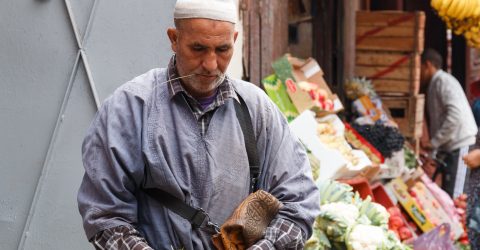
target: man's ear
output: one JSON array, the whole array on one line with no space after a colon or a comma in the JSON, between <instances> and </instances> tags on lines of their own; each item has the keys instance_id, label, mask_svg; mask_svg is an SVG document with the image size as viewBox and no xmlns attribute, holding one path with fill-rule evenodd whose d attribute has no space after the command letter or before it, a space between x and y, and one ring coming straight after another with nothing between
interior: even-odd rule
<instances>
[{"instance_id":1,"label":"man's ear","mask_svg":"<svg viewBox=\"0 0 480 250\"><path fill-rule=\"evenodd\" d=\"M234 43L236 40L238 35L238 31L235 31L234 36Z\"/></svg>"},{"instance_id":2,"label":"man's ear","mask_svg":"<svg viewBox=\"0 0 480 250\"><path fill-rule=\"evenodd\" d=\"M437 69L435 65L430 61L427 60L425 63L426 63L426 66L430 69L434 69L432 68Z\"/></svg>"},{"instance_id":3,"label":"man's ear","mask_svg":"<svg viewBox=\"0 0 480 250\"><path fill-rule=\"evenodd\" d=\"M431 62L427 60L425 61L425 65L428 69L431 65L432 66Z\"/></svg>"},{"instance_id":4,"label":"man's ear","mask_svg":"<svg viewBox=\"0 0 480 250\"><path fill-rule=\"evenodd\" d=\"M171 43L171 47L173 51L173 52L177 52L177 50L178 42L177 44L178 38L178 30L174 28L170 28L167 30L167 34Z\"/></svg>"}]
</instances>

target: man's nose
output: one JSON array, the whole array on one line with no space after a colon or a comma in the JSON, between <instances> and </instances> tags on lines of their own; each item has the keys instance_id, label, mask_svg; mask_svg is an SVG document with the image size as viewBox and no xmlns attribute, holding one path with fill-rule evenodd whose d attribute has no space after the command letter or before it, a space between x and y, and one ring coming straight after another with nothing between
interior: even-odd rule
<instances>
[{"instance_id":1,"label":"man's nose","mask_svg":"<svg viewBox=\"0 0 480 250\"><path fill-rule=\"evenodd\" d=\"M210 72L218 70L217 69L218 65L217 60L217 56L214 52L210 52L204 57L202 65L205 70Z\"/></svg>"}]
</instances>

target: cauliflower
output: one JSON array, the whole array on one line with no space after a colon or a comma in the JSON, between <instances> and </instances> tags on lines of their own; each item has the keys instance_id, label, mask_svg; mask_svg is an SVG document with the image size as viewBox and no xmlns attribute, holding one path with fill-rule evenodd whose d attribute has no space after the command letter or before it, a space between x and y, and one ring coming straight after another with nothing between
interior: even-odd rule
<instances>
[{"instance_id":1,"label":"cauliflower","mask_svg":"<svg viewBox=\"0 0 480 250\"><path fill-rule=\"evenodd\" d=\"M339 242L343 242L345 237L345 233L350 226L354 225L359 215L358 208L354 205L341 202L337 202L324 205L320 207L321 212L319 216L317 217L315 227L321 230L327 235L328 239L334 241Z\"/></svg>"},{"instance_id":2,"label":"cauliflower","mask_svg":"<svg viewBox=\"0 0 480 250\"><path fill-rule=\"evenodd\" d=\"M359 211L357 207L355 205L342 202L334 202L336 203L332 203L326 204L320 207L320 209L322 213L331 214L338 218L339 218L344 221L348 225L353 225L359 216Z\"/></svg>"},{"instance_id":3,"label":"cauliflower","mask_svg":"<svg viewBox=\"0 0 480 250\"><path fill-rule=\"evenodd\" d=\"M390 215L382 205L372 202L370 196L363 200L357 192L354 194L350 186L330 180L322 181L318 180L317 185L320 191L321 196L320 203L320 212L315 221L313 228L313 236L305 243L305 250L322 250L326 249L355 250L412 250L407 246L402 244L392 231L388 231L388 222Z\"/></svg>"},{"instance_id":4,"label":"cauliflower","mask_svg":"<svg viewBox=\"0 0 480 250\"><path fill-rule=\"evenodd\" d=\"M351 230L348 234L346 238L346 244L348 250L376 250L382 247L385 243L386 237L385 230L380 227L368 225L356 224Z\"/></svg>"},{"instance_id":5,"label":"cauliflower","mask_svg":"<svg viewBox=\"0 0 480 250\"><path fill-rule=\"evenodd\" d=\"M335 181L329 180L317 180L316 184L320 192L320 205L331 203L340 202L351 203L353 196L352 187L346 184Z\"/></svg>"},{"instance_id":6,"label":"cauliflower","mask_svg":"<svg viewBox=\"0 0 480 250\"><path fill-rule=\"evenodd\" d=\"M368 218L372 225L377 226L379 226L383 228L388 229L388 223L390 215L384 207L378 203L372 202L370 196L367 197L367 198L357 205L359 209L360 216L365 216ZM366 223L361 223L364 224L368 224Z\"/></svg>"}]
</instances>

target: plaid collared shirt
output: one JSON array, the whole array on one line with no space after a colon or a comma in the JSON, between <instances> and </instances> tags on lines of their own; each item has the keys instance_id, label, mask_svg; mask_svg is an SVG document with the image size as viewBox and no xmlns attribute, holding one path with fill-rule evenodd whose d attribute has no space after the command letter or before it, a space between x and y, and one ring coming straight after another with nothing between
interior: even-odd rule
<instances>
[{"instance_id":1,"label":"plaid collared shirt","mask_svg":"<svg viewBox=\"0 0 480 250\"><path fill-rule=\"evenodd\" d=\"M214 99L213 103L204 109L202 109L200 103L187 92L182 85L180 79L181 77L178 75L175 64L175 56L173 56L170 61L168 67L168 73L167 77L169 86L170 99L177 95L182 95L183 99L184 98L198 122L200 130L202 136L206 133L209 123L214 112L217 108L224 104L229 98L233 98L239 102L238 97L232 85L231 80L227 75L224 79L220 84L217 90L215 99Z\"/></svg>"}]
</instances>

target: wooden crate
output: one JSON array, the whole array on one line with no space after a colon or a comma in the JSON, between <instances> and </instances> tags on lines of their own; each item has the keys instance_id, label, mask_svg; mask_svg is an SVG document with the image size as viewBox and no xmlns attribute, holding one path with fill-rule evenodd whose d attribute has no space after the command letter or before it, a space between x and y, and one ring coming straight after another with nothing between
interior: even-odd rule
<instances>
[{"instance_id":1,"label":"wooden crate","mask_svg":"<svg viewBox=\"0 0 480 250\"><path fill-rule=\"evenodd\" d=\"M375 89L380 95L403 96L413 96L419 94L420 80L420 66L421 62L419 53L409 53L377 51L364 51L358 50L356 54L355 63L355 76L363 76L371 79Z\"/></svg>"},{"instance_id":2,"label":"wooden crate","mask_svg":"<svg viewBox=\"0 0 480 250\"><path fill-rule=\"evenodd\" d=\"M400 130L404 136L411 138L420 138L422 135L423 124L424 114L424 108L425 98L423 94L410 97L387 97L383 96L381 97L384 107L387 108L393 118L398 125Z\"/></svg>"},{"instance_id":3,"label":"wooden crate","mask_svg":"<svg viewBox=\"0 0 480 250\"><path fill-rule=\"evenodd\" d=\"M424 46L425 13L420 11L414 12L388 11L358 11L356 15L356 48L362 50L378 50L389 51L412 52L422 53Z\"/></svg>"}]
</instances>

